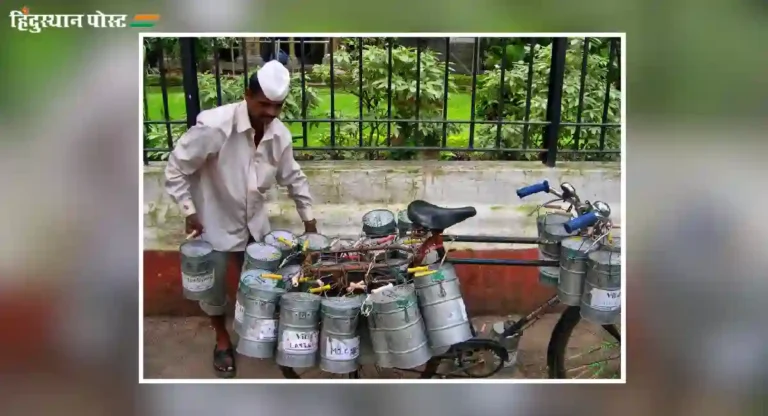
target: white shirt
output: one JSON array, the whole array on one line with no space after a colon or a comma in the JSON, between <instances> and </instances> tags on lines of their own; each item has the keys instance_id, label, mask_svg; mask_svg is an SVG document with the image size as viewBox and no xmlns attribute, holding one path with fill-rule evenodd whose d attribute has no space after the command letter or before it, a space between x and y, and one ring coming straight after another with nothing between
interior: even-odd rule
<instances>
[{"instance_id":1,"label":"white shirt","mask_svg":"<svg viewBox=\"0 0 768 416\"><path fill-rule=\"evenodd\" d=\"M292 148L292 136L286 126L278 119L273 120L267 127L257 148L254 142L254 130L250 123L245 100L201 112L198 116L196 125L189 129L179 140L170 155L166 169L166 189L185 217L196 212L204 228L203 239L211 243L216 251L243 251L250 233L257 241L270 231L266 205L268 190L275 184L287 187L289 195L295 202L299 216L304 221L313 220L312 201L306 176L294 158Z\"/></svg>"}]
</instances>

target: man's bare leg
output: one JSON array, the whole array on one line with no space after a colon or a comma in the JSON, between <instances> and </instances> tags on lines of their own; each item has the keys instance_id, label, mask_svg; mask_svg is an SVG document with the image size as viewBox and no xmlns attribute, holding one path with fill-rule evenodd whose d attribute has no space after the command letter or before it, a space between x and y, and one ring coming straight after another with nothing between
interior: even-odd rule
<instances>
[{"instance_id":1,"label":"man's bare leg","mask_svg":"<svg viewBox=\"0 0 768 416\"><path fill-rule=\"evenodd\" d=\"M236 370L233 345L227 327L225 313L214 315L211 316L211 325L215 331L216 345L214 350L213 363L215 369L218 375L225 378L234 377ZM229 254L229 258L227 258L227 268L234 266L238 272L242 269L242 265L244 260L244 252L234 252ZM227 278L223 275L222 278Z\"/></svg>"},{"instance_id":2,"label":"man's bare leg","mask_svg":"<svg viewBox=\"0 0 768 416\"><path fill-rule=\"evenodd\" d=\"M216 346L214 352L214 366L222 377L230 377L234 376L235 367L233 347L229 332L228 333L226 322L226 313L221 315L211 316L211 325L215 331L216 341ZM245 257L245 252L230 252L227 266L234 266L239 275L244 263ZM248 241L249 244L255 241L251 235ZM220 371L219 369L223 370L228 367L231 368L231 371Z\"/></svg>"},{"instance_id":3,"label":"man's bare leg","mask_svg":"<svg viewBox=\"0 0 768 416\"><path fill-rule=\"evenodd\" d=\"M216 340L216 346L217 350L225 350L232 347L232 343L228 332L226 326L226 315L221 315L219 316L211 316L211 324L215 332Z\"/></svg>"}]
</instances>

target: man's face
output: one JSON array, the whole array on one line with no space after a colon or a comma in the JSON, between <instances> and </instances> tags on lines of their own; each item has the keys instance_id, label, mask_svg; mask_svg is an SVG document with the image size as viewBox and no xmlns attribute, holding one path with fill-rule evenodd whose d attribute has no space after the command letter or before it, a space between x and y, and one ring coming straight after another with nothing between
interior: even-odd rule
<instances>
[{"instance_id":1,"label":"man's face","mask_svg":"<svg viewBox=\"0 0 768 416\"><path fill-rule=\"evenodd\" d=\"M265 97L264 92L252 93L249 88L245 93L245 98L250 118L259 121L267 125L280 115L281 109L282 111L283 102L274 102Z\"/></svg>"}]
</instances>

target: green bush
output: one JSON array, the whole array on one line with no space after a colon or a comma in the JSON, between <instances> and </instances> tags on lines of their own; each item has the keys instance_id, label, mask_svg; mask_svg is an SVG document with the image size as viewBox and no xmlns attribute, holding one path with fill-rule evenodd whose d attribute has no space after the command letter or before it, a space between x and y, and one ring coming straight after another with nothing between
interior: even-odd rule
<instances>
[{"instance_id":1,"label":"green bush","mask_svg":"<svg viewBox=\"0 0 768 416\"><path fill-rule=\"evenodd\" d=\"M284 103L281 118L286 119L300 119L302 114L301 101L301 81L299 77L291 77L290 92ZM213 108L217 105L217 92L215 75L209 72L198 74L198 83L200 94L201 107L203 110ZM220 82L222 97L222 105L233 103L243 99L244 91L243 81L241 77L228 75L220 75ZM306 86L305 91L305 97L307 109L307 114L317 107L319 100L316 90L310 86Z\"/></svg>"},{"instance_id":2,"label":"green bush","mask_svg":"<svg viewBox=\"0 0 768 416\"><path fill-rule=\"evenodd\" d=\"M360 53L355 40L344 40L340 49L334 53L334 89L359 96L359 80L363 79L363 118L377 120L363 125L363 147L385 147L388 141L394 146L438 146L442 137L442 123L393 123L391 136L387 137L387 123L379 120L386 118L388 70L387 40L383 38L365 38L363 52L363 74L359 74L358 59ZM502 48L502 43L490 43L484 65L490 70L477 76L476 115L478 119L520 121L525 119L529 51L520 41ZM393 47L392 100L392 118L415 119L416 67L416 49L397 45ZM584 123L601 123L608 61L606 40L591 38L582 117ZM419 119L442 119L444 63L432 50L424 49L421 55ZM552 45L539 43L534 49L530 121L545 121ZM562 121L575 122L577 118L583 39L572 39L567 53L562 106ZM599 145L600 127L582 127L578 144L573 141L574 127L561 127L558 142L559 149L596 149ZM340 150L326 154L312 151L312 158L412 158L421 152L383 150L364 154ZM441 152L440 157L446 159L486 158L535 159L537 154L507 151L502 155L486 152ZM343 147L359 146L359 123L335 123L335 145ZM292 77L291 93L283 109L284 119L301 119L301 77ZM243 91L242 78L222 74L221 79L223 105L241 99ZM215 78L209 73L199 74L201 105L205 110L216 105ZM520 125L502 125L501 130L501 147L512 149L523 147L523 133L526 128ZM495 147L497 126L493 124L476 124L473 144L477 148ZM468 131L464 125L448 124L448 147L463 147L467 145ZM165 125L148 126L145 145L149 147L167 147ZM471 92L472 75L454 74L449 67L449 92ZM330 65L316 65L307 75L307 83L326 85L330 83ZM608 123L620 122L620 92L612 87L609 98ZM307 115L331 119L331 114L311 114L320 101L315 89L308 85L306 93ZM528 148L542 148L543 125L531 125L528 129ZM606 148L619 149L620 129L610 128L606 130ZM499 64L503 54L507 60L502 100L503 105L498 104L501 84ZM182 76L169 74L166 78L168 87L182 86ZM145 76L145 86L159 86L159 75L155 73ZM335 117L341 119L358 118L357 110L344 114L337 109ZM237 47L236 40L219 38L219 45ZM166 53L177 53L178 42L169 42L166 46ZM184 130L184 126L172 126L173 137L178 138ZM323 146L330 146L330 134L326 132L320 140ZM611 78L617 86L620 72L613 67ZM557 159L564 160L575 157L561 153ZM159 153L149 156L160 159L168 156ZM577 158L596 159L592 155Z\"/></svg>"},{"instance_id":3,"label":"green bush","mask_svg":"<svg viewBox=\"0 0 768 416\"><path fill-rule=\"evenodd\" d=\"M364 119L386 119L388 96L388 72L389 60L387 47L374 44L363 46L363 74L359 70L359 50L350 51L344 45L334 55L334 78L339 80L344 91L362 98ZM392 117L399 119L415 119L417 49L395 45L392 52ZM444 81L444 64L430 49L421 52L419 104L419 119L442 119ZM393 146L437 146L443 131L441 123L415 123L400 122L392 124L390 141ZM386 121L364 122L363 135L363 146L376 147L386 145ZM334 135L338 146L355 146L359 144L359 125L355 123L336 123ZM312 79L316 82L328 83L330 76L330 65L316 65L312 72ZM398 159L414 157L414 152L393 151L390 156ZM335 118L355 118L360 114L346 114L336 111ZM456 84L449 78L448 91L457 91ZM382 153L368 152L367 158L380 158ZM448 134L459 132L459 128L449 124ZM336 152L329 157L336 158L351 156ZM324 145L330 145L329 134L321 139ZM361 96L359 83L362 76L364 82Z\"/></svg>"},{"instance_id":4,"label":"green bush","mask_svg":"<svg viewBox=\"0 0 768 416\"><path fill-rule=\"evenodd\" d=\"M209 72L198 74L198 81L201 109L205 110L217 107L217 91L215 75ZM220 75L220 81L222 101L222 105L233 103L243 99L244 89L242 78L229 75ZM299 77L291 77L291 91L283 106L282 114L285 119L301 119L301 86ZM145 130L144 144L146 148L167 148L167 128L163 125L148 125ZM308 85L305 90L306 96L307 114L316 108L319 102L316 90ZM185 125L171 125L171 135L174 143L187 130ZM149 152L148 156L149 160L167 160L168 152ZM166 118L164 113L161 118ZM317 123L309 123L310 126Z\"/></svg>"},{"instance_id":5,"label":"green bush","mask_svg":"<svg viewBox=\"0 0 768 416\"><path fill-rule=\"evenodd\" d=\"M452 74L450 76L456 84L457 88L462 91L471 92L472 84L472 75L460 74ZM481 74L477 74L477 84L479 85L484 77L485 76Z\"/></svg>"},{"instance_id":6,"label":"green bush","mask_svg":"<svg viewBox=\"0 0 768 416\"><path fill-rule=\"evenodd\" d=\"M233 49L241 48L239 38L217 37L215 38L199 38L195 45L195 54L197 61L198 68L207 69L207 60L214 54L214 42L218 48ZM163 56L176 58L180 57L180 47L179 38L154 38L146 37L144 40L144 52L145 56L150 51L157 51L161 46L163 51Z\"/></svg>"},{"instance_id":7,"label":"green bush","mask_svg":"<svg viewBox=\"0 0 768 416\"><path fill-rule=\"evenodd\" d=\"M151 74L146 76L144 85L148 87L161 87L160 74ZM166 80L166 85L169 87L175 87L183 85L183 80L181 76L169 74L165 76Z\"/></svg>"},{"instance_id":8,"label":"green bush","mask_svg":"<svg viewBox=\"0 0 768 416\"><path fill-rule=\"evenodd\" d=\"M215 75L209 72L198 74L198 86L200 99L201 109L205 110L213 108L217 106L217 96L216 79ZM244 89L243 78L229 75L220 75L220 80L222 105L233 103L239 100L243 99Z\"/></svg>"},{"instance_id":9,"label":"green bush","mask_svg":"<svg viewBox=\"0 0 768 416\"><path fill-rule=\"evenodd\" d=\"M484 65L486 69L493 69L501 65L503 56L506 55L506 64L517 62L521 62L525 60L529 49L529 41L525 38L518 38L508 39L494 38L489 40L489 45L484 54Z\"/></svg>"},{"instance_id":10,"label":"green bush","mask_svg":"<svg viewBox=\"0 0 768 416\"><path fill-rule=\"evenodd\" d=\"M505 73L503 98L500 106L501 71L497 68L487 73L477 92L477 117L487 120L497 120L500 115L504 121L525 121L525 108L528 65L512 65ZM608 57L598 54L590 54L585 82L584 105L581 122L586 123L601 123L605 90ZM582 57L583 39L572 39L566 54L566 70L564 78L561 121L566 122L575 122L577 118ZM536 45L533 68L530 121L545 121L551 52L551 45L546 46ZM503 125L501 129L501 147L516 149L523 148L523 125ZM475 128L475 147L481 148L494 147L496 143L497 125L483 124ZM578 150L597 149L599 145L600 127L581 127ZM608 123L620 122L620 92L612 87L610 94L608 110ZM558 149L574 149L573 137L575 127L560 127ZM530 125L527 148L541 148L544 128L540 125ZM616 149L620 148L620 129L606 129L606 149ZM510 152L503 158L536 160L537 154ZM574 159L572 155L560 154L557 159ZM595 159L595 155L588 155L586 160ZM495 157L489 153L487 157Z\"/></svg>"},{"instance_id":11,"label":"green bush","mask_svg":"<svg viewBox=\"0 0 768 416\"><path fill-rule=\"evenodd\" d=\"M144 149L157 148L168 148L167 140L168 134L167 129L165 125L145 125L144 132ZM187 129L185 125L177 125L175 124L170 126L171 134L170 133L174 146L176 142ZM147 153L147 159L150 161L166 161L170 153L167 151L151 151Z\"/></svg>"}]
</instances>

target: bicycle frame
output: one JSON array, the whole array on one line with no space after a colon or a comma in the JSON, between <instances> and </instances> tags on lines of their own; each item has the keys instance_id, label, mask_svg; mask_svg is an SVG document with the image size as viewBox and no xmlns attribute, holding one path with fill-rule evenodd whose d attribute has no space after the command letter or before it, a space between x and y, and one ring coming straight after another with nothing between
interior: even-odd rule
<instances>
[{"instance_id":1,"label":"bicycle frame","mask_svg":"<svg viewBox=\"0 0 768 416\"><path fill-rule=\"evenodd\" d=\"M408 240L382 246L375 244L364 251L384 251L392 249L411 252L406 262L397 266L386 264L377 265L375 258L367 265L360 261L355 264L314 265L310 267L314 272L365 272L365 279L373 269L386 269L392 267L407 268L408 274L423 271L430 275L445 262L457 265L514 266L523 267L560 267L559 259L542 260L482 259L459 258L447 255L445 245L450 242L535 245L553 243L537 237L519 237L464 235L443 235L444 229L430 229L419 225L415 219L422 217L424 224L450 224L462 217L474 216L476 212L469 213L467 209L453 217L445 210L443 214L437 209L426 204L421 214L416 207L412 216L409 208L409 217L413 217ZM463 363L468 358L471 363L478 350L489 350L502 359L491 372L473 376L489 377L498 372L509 359L508 348L499 341L509 338L522 336L524 331L538 320L549 309L561 303L556 293L525 316L509 325L500 335L500 339L479 337L470 321L471 339L453 344L445 353L431 356L424 370L398 369L404 371L414 371L422 374L422 378L430 378L435 376L448 377L457 371L464 371L471 377ZM544 182L517 190L519 198L535 193L548 192L560 198L538 206L553 209L569 214L573 208L580 215L563 224L568 234L581 229L587 229L587 236L603 228L588 228L606 226L609 231L612 223L605 224L598 221L607 221L611 211L608 205L598 201L592 204L588 201L581 203L572 186L565 183L561 185L562 193L550 189L548 183ZM569 307L561 316L553 331L547 351L547 356L550 378L562 378L562 368L556 366L562 359L565 346L562 336L569 337L572 326L564 329L563 325L576 324L581 319L578 308ZM462 366L448 374L437 373L442 360L454 360ZM566 210L549 204L560 200L571 203L570 207ZM322 253L331 254L361 251L359 247ZM437 252L438 261L423 261L433 250ZM609 333L619 340L618 330L602 325ZM372 293L390 286L394 283L402 283L399 277L395 282L389 282L384 286L373 289ZM370 284L381 283L373 279ZM356 288L367 290L365 286Z\"/></svg>"}]
</instances>

